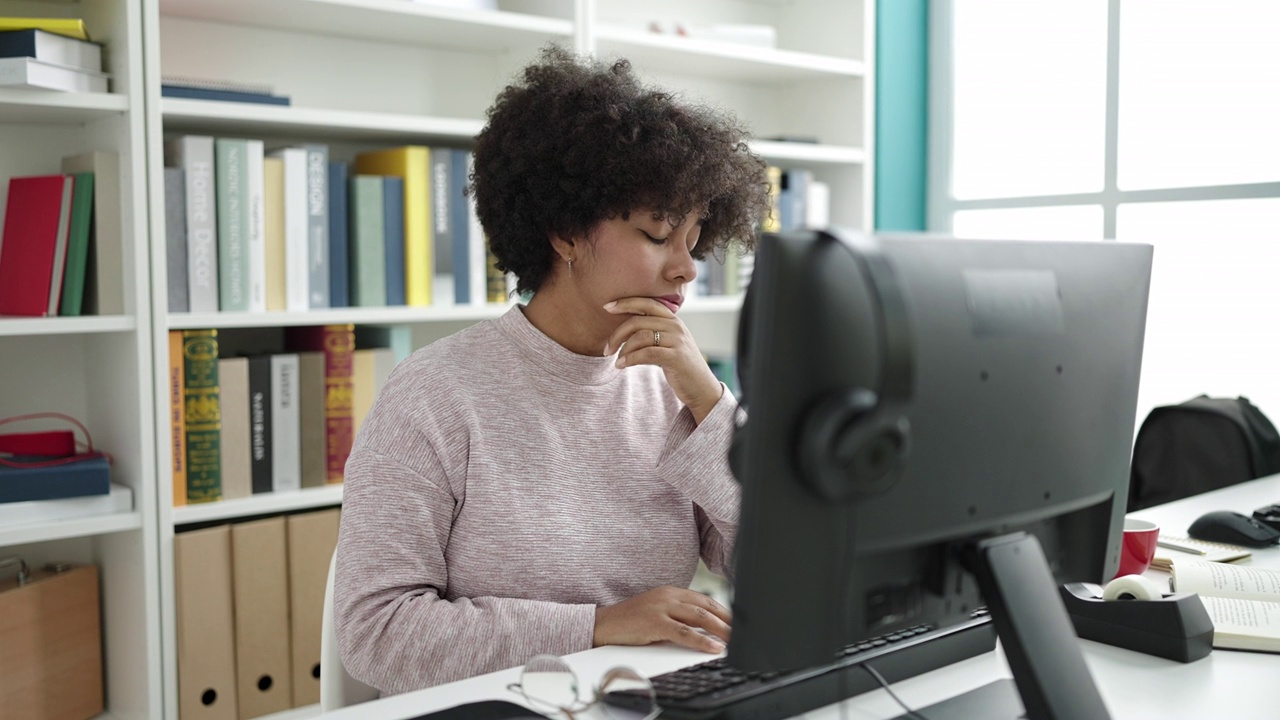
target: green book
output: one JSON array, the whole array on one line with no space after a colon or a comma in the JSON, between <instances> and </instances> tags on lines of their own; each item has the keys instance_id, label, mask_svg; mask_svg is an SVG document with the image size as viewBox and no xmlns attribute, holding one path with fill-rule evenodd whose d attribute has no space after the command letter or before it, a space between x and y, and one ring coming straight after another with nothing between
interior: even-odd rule
<instances>
[{"instance_id":1,"label":"green book","mask_svg":"<svg viewBox=\"0 0 1280 720\"><path fill-rule=\"evenodd\" d=\"M222 500L221 464L221 417L218 369L218 338L216 329L183 331L185 433L187 466L187 494L189 504Z\"/></svg>"},{"instance_id":2,"label":"green book","mask_svg":"<svg viewBox=\"0 0 1280 720\"><path fill-rule=\"evenodd\" d=\"M62 292L59 309L59 316L78 316L82 314L93 214L94 188L94 173L74 173L72 205Z\"/></svg>"},{"instance_id":3,"label":"green book","mask_svg":"<svg viewBox=\"0 0 1280 720\"><path fill-rule=\"evenodd\" d=\"M248 141L241 139L216 138L215 143L215 166L219 300L219 311L246 311L250 310L249 228L250 218L248 180Z\"/></svg>"},{"instance_id":4,"label":"green book","mask_svg":"<svg viewBox=\"0 0 1280 720\"><path fill-rule=\"evenodd\" d=\"M349 220L349 286L351 305L362 307L383 307L387 305L386 259L385 253L384 182L382 176L366 175L357 175L350 180L350 194L348 206Z\"/></svg>"}]
</instances>

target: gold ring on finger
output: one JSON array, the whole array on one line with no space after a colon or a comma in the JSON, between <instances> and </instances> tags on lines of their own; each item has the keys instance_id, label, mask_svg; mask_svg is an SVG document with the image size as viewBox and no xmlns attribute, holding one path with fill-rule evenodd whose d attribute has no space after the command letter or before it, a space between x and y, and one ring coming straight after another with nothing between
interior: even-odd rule
<instances>
[{"instance_id":1,"label":"gold ring on finger","mask_svg":"<svg viewBox=\"0 0 1280 720\"><path fill-rule=\"evenodd\" d=\"M660 331L655 330L654 333L653 342L654 346L660 346L661 335Z\"/></svg>"}]
</instances>

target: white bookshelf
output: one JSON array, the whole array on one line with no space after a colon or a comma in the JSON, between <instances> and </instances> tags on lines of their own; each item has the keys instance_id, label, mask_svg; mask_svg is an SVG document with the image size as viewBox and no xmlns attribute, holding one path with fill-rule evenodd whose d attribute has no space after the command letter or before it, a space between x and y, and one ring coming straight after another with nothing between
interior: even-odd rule
<instances>
[{"instance_id":1,"label":"white bookshelf","mask_svg":"<svg viewBox=\"0 0 1280 720\"><path fill-rule=\"evenodd\" d=\"M132 316L83 316L79 317L35 318L0 318L0 337L14 337L44 335L69 335L78 334L131 332L137 329L137 320Z\"/></svg>"},{"instance_id":2,"label":"white bookshelf","mask_svg":"<svg viewBox=\"0 0 1280 720\"><path fill-rule=\"evenodd\" d=\"M173 508L172 521L175 526L220 521L231 521L241 518L334 506L342 502L343 486L339 484L313 488L307 488L294 491L257 494L250 497L187 505Z\"/></svg>"},{"instance_id":3,"label":"white bookshelf","mask_svg":"<svg viewBox=\"0 0 1280 720\"><path fill-rule=\"evenodd\" d=\"M0 319L0 418L49 411L63 412L85 424L96 447L112 454L112 482L129 487L134 503L131 511L54 521L0 524L0 554L18 554L35 566L53 562L92 563L100 568L105 706L103 717L148 718L163 716L161 638L164 626L160 611L153 388L151 292L149 269L148 149L146 143L143 4L132 0L71 0L55 2L0 0L0 16L82 17L92 37L105 45L104 69L111 77L109 93L69 93L0 87L0 209L6 204L10 177L61 173L61 158L93 151L113 152L119 159L119 176L95 178L95 182L119 184L121 277L111 278L123 300L124 312L105 316ZM5 432L68 427L60 423L42 421L4 427Z\"/></svg>"},{"instance_id":4,"label":"white bookshelf","mask_svg":"<svg viewBox=\"0 0 1280 720\"><path fill-rule=\"evenodd\" d=\"M479 321L496 317L510 307L348 308L296 313L168 313L164 250L163 142L168 137L190 133L330 144L333 159L347 160L367 148L407 143L469 147L497 90L547 42L630 59L643 79L732 111L759 137L813 137L817 143L753 140L752 149L774 166L807 168L832 187L832 221L869 230L872 202L874 0L698 0L499 0L500 12L470 11L405 0L0 0L0 15L82 16L109 49L113 86L110 94L31 93L0 88L0 177L56 171L62 155L105 147L120 153L126 230L126 314L114 317L0 320L0 377L6 377L0 416L53 408L86 420L97 442L117 457L116 477L135 492L133 513L0 529L0 545L22 548L37 557L89 559L102 565L108 707L104 717L177 719L173 534L196 525L340 505L341 485L174 508L170 478L165 378L168 330L218 328L241 334L290 326L342 323L392 328L414 348ZM293 100L287 107L161 98L161 75L266 83ZM778 30L778 47L763 49L706 40L651 35L641 30L649 16L704 25L716 22L772 25ZM691 297L680 313L706 352L732 353L741 297ZM277 714L278 720L315 716L315 706Z\"/></svg>"},{"instance_id":5,"label":"white bookshelf","mask_svg":"<svg viewBox=\"0 0 1280 720\"><path fill-rule=\"evenodd\" d=\"M135 511L56 521L49 521L0 526L0 547L88 537L102 536L116 533L140 530L143 524L142 513Z\"/></svg>"}]
</instances>

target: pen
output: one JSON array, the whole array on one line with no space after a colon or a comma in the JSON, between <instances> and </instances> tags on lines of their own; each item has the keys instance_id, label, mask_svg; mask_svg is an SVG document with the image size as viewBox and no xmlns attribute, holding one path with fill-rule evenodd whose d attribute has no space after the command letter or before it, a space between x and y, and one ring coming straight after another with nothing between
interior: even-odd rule
<instances>
[{"instance_id":1,"label":"pen","mask_svg":"<svg viewBox=\"0 0 1280 720\"><path fill-rule=\"evenodd\" d=\"M1198 555L1207 555L1207 551L1195 546L1164 538L1160 538L1157 542L1158 546L1177 550Z\"/></svg>"}]
</instances>

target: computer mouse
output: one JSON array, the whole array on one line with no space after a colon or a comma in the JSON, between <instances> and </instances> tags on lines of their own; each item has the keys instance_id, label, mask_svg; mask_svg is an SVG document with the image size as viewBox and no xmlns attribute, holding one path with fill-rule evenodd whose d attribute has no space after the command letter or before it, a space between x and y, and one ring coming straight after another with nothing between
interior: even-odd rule
<instances>
[{"instance_id":1,"label":"computer mouse","mask_svg":"<svg viewBox=\"0 0 1280 720\"><path fill-rule=\"evenodd\" d=\"M1255 519L1240 513L1231 511L1214 511L1205 514L1196 519L1188 529L1188 534L1194 538L1214 542L1251 547L1266 547L1280 542L1280 532L1273 528Z\"/></svg>"}]
</instances>

